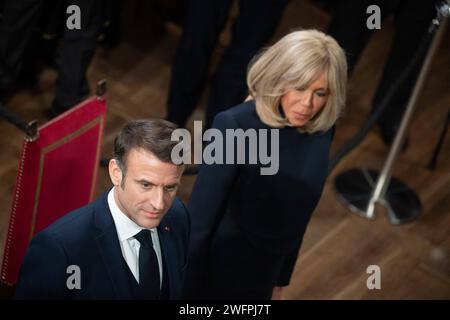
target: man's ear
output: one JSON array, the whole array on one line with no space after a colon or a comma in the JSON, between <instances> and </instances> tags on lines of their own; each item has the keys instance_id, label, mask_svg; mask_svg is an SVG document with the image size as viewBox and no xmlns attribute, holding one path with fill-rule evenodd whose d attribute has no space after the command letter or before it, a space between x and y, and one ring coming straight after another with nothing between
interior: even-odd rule
<instances>
[{"instance_id":1,"label":"man's ear","mask_svg":"<svg viewBox=\"0 0 450 320\"><path fill-rule=\"evenodd\" d=\"M122 177L122 171L118 165L117 161L115 159L111 159L109 163L109 172L110 178L114 186L118 187L121 185Z\"/></svg>"}]
</instances>

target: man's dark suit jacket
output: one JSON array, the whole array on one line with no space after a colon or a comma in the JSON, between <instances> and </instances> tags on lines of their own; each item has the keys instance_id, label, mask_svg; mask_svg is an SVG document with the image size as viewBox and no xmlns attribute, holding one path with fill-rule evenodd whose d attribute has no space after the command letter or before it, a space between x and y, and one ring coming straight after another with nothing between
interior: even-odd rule
<instances>
[{"instance_id":1,"label":"man's dark suit jacket","mask_svg":"<svg viewBox=\"0 0 450 320\"><path fill-rule=\"evenodd\" d=\"M122 254L114 222L107 201L107 192L97 200L66 215L36 235L31 242L21 267L15 294L17 299L134 299L132 275ZM169 299L180 299L184 274L189 231L189 220L186 208L177 197L157 229L162 253L165 272L164 277ZM66 283L68 279L74 272L67 273L67 268L71 265L79 266L81 273L81 289L69 289Z\"/></svg>"}]
</instances>

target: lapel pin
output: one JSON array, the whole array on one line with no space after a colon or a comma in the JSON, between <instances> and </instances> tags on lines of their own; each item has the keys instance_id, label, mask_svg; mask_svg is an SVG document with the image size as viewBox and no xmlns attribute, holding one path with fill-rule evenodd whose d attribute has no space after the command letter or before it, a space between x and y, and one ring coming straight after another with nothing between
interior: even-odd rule
<instances>
[{"instance_id":1,"label":"lapel pin","mask_svg":"<svg viewBox=\"0 0 450 320\"><path fill-rule=\"evenodd\" d=\"M164 229L165 231L170 232L170 227L169 226L165 226Z\"/></svg>"}]
</instances>

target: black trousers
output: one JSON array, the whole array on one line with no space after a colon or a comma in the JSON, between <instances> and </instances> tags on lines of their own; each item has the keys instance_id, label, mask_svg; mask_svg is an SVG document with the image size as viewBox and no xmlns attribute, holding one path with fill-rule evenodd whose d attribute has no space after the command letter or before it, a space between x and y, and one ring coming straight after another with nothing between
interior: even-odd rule
<instances>
[{"instance_id":1,"label":"black trousers","mask_svg":"<svg viewBox=\"0 0 450 320\"><path fill-rule=\"evenodd\" d=\"M206 80L211 56L223 27L227 20L230 7L232 0L191 0L189 6L182 37L177 49L173 65L171 82L168 99L168 112L167 119L182 127L195 108ZM247 93L246 80L246 74L248 63L257 52L272 36L281 18L284 9L289 0L240 0L239 5L239 14L232 26L231 42L224 52L216 72L213 78L206 110L206 128L210 127L213 119L217 113L243 101Z\"/></svg>"},{"instance_id":2,"label":"black trousers","mask_svg":"<svg viewBox=\"0 0 450 320\"><path fill-rule=\"evenodd\" d=\"M421 40L425 35L435 14L434 3L429 0L396 0L392 1L382 0L341 0L337 7L327 32L335 38L347 53L350 74L373 31L367 28L366 21L369 16L366 12L367 7L372 4L380 6L382 20L393 14L395 28L395 34L388 58L383 70L383 74L372 102L372 112L380 103L392 85L393 81L399 77L419 48ZM389 104L380 118L378 123L382 130L393 130L398 126L422 64L424 55L420 62L395 93Z\"/></svg>"},{"instance_id":3,"label":"black trousers","mask_svg":"<svg viewBox=\"0 0 450 320\"><path fill-rule=\"evenodd\" d=\"M24 55L38 20L42 3L42 0L25 0L21 1L5 0L2 4L2 14L0 20L0 89L7 89L17 78L21 70Z\"/></svg>"},{"instance_id":4,"label":"black trousers","mask_svg":"<svg viewBox=\"0 0 450 320\"><path fill-rule=\"evenodd\" d=\"M57 57L58 77L56 83L55 98L53 104L53 112L61 113L83 100L89 92L85 74L94 54L97 38L101 25L104 7L104 0L73 0L65 4L62 12L56 12L57 15L64 15L64 22L63 43ZM19 75L26 53L32 46L31 38L37 27L42 8L61 11L61 4L57 0L52 7L53 0L23 0L19 1L5 0L0 25L0 89L5 89L13 83ZM81 29L70 30L66 28L65 21L68 16L64 9L69 5L76 5L80 7L81 15Z\"/></svg>"},{"instance_id":5,"label":"black trousers","mask_svg":"<svg viewBox=\"0 0 450 320\"><path fill-rule=\"evenodd\" d=\"M55 98L52 107L56 113L62 112L72 107L84 99L89 94L89 89L86 77L86 73L94 54L96 46L98 33L101 27L104 7L104 0L74 0L69 3L80 7L81 15L81 29L68 30L66 27L63 35L62 46L57 55L58 76L56 82Z\"/></svg>"}]
</instances>

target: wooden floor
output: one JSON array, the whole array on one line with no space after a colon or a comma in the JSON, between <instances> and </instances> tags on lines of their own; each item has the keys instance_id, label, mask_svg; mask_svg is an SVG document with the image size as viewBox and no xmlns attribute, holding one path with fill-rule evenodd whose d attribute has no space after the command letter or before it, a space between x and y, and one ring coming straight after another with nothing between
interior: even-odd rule
<instances>
[{"instance_id":1,"label":"wooden floor","mask_svg":"<svg viewBox=\"0 0 450 320\"><path fill-rule=\"evenodd\" d=\"M324 193L307 230L290 286L284 292L284 299L450 299L450 134L444 143L436 170L430 172L426 167L450 106L450 43L443 40L421 94L410 132L410 147L399 157L393 174L416 191L423 204L423 212L419 219L409 224L398 226L391 225L381 209L375 221L369 221L354 215L339 203L333 190L335 176L347 169L365 167L380 170L388 153L374 128L363 143L343 160L329 177ZM104 78L108 80L108 108L102 156L109 157L113 139L125 121L136 118L165 116L165 110L172 59L180 34L180 29L167 23L164 33L140 22L136 25L127 22L123 43L109 53L99 48L87 76L93 89L96 81ZM356 68L349 83L347 112L339 123L333 146L333 152L354 134L366 116L392 40L393 24L389 20L373 38ZM12 191L15 178L23 134L10 124L0 120L0 256L2 256L8 222ZM35 91L22 91L8 101L8 107L28 120L37 119L41 125L47 120L44 113L52 101L56 72L45 70ZM330 15L306 1L294 0L289 5L273 41L294 28L325 28ZM378 265L381 269L381 290L368 290L366 286L367 275L366 270L369 265ZM184 177L180 194L184 201L188 200L195 176ZM110 184L106 170L100 169L96 195L106 190ZM213 60L217 60L229 38L229 33L225 32ZM192 119L202 119L206 91ZM132 8L126 7L124 14L131 22ZM444 39L450 39L450 33L447 29Z\"/></svg>"}]
</instances>

